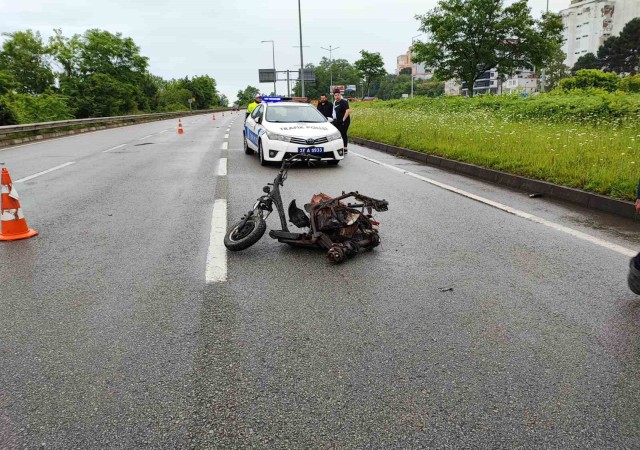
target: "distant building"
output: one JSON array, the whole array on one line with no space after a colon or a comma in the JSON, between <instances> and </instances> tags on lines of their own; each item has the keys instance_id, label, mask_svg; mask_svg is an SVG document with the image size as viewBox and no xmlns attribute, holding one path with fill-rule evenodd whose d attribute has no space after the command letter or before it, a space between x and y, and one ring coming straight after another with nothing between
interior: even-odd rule
<instances>
[{"instance_id":1,"label":"distant building","mask_svg":"<svg viewBox=\"0 0 640 450\"><path fill-rule=\"evenodd\" d=\"M429 68L425 68L424 64L416 64L411 61L412 55L411 48L406 53L398 56L397 59L397 65L395 74L398 75L407 71L414 76L414 79L431 79L433 76L432 70Z\"/></svg>"},{"instance_id":2,"label":"distant building","mask_svg":"<svg viewBox=\"0 0 640 450\"><path fill-rule=\"evenodd\" d=\"M578 58L588 53L597 54L598 49L609 37L619 35L626 23L636 17L640 17L640 0L571 0L570 8L559 11L565 28L563 34L564 42L562 50L566 55L565 65L573 68Z\"/></svg>"},{"instance_id":3,"label":"distant building","mask_svg":"<svg viewBox=\"0 0 640 450\"><path fill-rule=\"evenodd\" d=\"M538 81L535 71L521 68L516 70L512 75L506 78L504 82L501 83L501 93L507 93L524 92L533 93L538 91Z\"/></svg>"},{"instance_id":4,"label":"distant building","mask_svg":"<svg viewBox=\"0 0 640 450\"><path fill-rule=\"evenodd\" d=\"M484 72L474 84L474 95L491 94L505 94L521 92L524 93L534 93L538 91L538 79L534 71L521 68L516 70L512 75L502 75L495 69ZM455 80L450 80L445 83L445 95L468 95L468 88L466 82L459 83Z\"/></svg>"}]
</instances>

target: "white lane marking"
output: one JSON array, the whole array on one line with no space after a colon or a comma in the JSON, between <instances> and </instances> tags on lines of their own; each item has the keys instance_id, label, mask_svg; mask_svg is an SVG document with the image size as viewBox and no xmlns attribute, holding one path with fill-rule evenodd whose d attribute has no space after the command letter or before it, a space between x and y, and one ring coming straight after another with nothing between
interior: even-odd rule
<instances>
[{"instance_id":1,"label":"white lane marking","mask_svg":"<svg viewBox=\"0 0 640 450\"><path fill-rule=\"evenodd\" d=\"M227 253L224 244L224 237L226 233L227 221L227 203L226 199L216 199L213 210L210 236L210 240L207 257L205 277L206 283L223 282L227 280Z\"/></svg>"},{"instance_id":2,"label":"white lane marking","mask_svg":"<svg viewBox=\"0 0 640 450\"><path fill-rule=\"evenodd\" d=\"M122 144L111 148L104 151L103 152L103 153L118 149L119 148L125 147L126 145L127 144Z\"/></svg>"},{"instance_id":3,"label":"white lane marking","mask_svg":"<svg viewBox=\"0 0 640 450\"><path fill-rule=\"evenodd\" d=\"M159 134L162 134L170 130L168 129L166 129L161 131L160 130Z\"/></svg>"},{"instance_id":4,"label":"white lane marking","mask_svg":"<svg viewBox=\"0 0 640 450\"><path fill-rule=\"evenodd\" d=\"M221 149L223 150L227 150L228 148L228 141L227 143L226 141L222 143Z\"/></svg>"},{"instance_id":5,"label":"white lane marking","mask_svg":"<svg viewBox=\"0 0 640 450\"><path fill-rule=\"evenodd\" d=\"M635 256L638 252L616 244L607 241L577 230L556 223L540 217L485 198L454 187L425 177L398 167L378 161L355 152L348 152L351 154L374 163L399 172L449 191L488 205L514 215L568 234L578 238L608 249L629 257Z\"/></svg>"},{"instance_id":6,"label":"white lane marking","mask_svg":"<svg viewBox=\"0 0 640 450\"><path fill-rule=\"evenodd\" d=\"M149 135L148 135L138 139L139 140L143 140L153 136L153 134Z\"/></svg>"},{"instance_id":7,"label":"white lane marking","mask_svg":"<svg viewBox=\"0 0 640 450\"><path fill-rule=\"evenodd\" d=\"M218 176L226 176L227 174L227 158L221 158L219 162L218 172Z\"/></svg>"},{"instance_id":8,"label":"white lane marking","mask_svg":"<svg viewBox=\"0 0 640 450\"><path fill-rule=\"evenodd\" d=\"M73 160L72 162L68 162L63 164L44 171L25 177L15 181L15 183L18 183L28 181L37 177L54 171L68 166L76 163Z\"/></svg>"},{"instance_id":9,"label":"white lane marking","mask_svg":"<svg viewBox=\"0 0 640 450\"><path fill-rule=\"evenodd\" d=\"M224 139L228 139L229 138L229 134L228 133L224 135Z\"/></svg>"}]
</instances>

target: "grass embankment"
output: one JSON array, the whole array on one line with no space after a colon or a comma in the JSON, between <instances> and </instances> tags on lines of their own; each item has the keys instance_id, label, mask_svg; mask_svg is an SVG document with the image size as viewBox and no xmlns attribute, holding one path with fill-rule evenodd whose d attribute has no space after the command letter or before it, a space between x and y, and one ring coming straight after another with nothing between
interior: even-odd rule
<instances>
[{"instance_id":1,"label":"grass embankment","mask_svg":"<svg viewBox=\"0 0 640 450\"><path fill-rule=\"evenodd\" d=\"M640 94L609 93L593 91L565 94L550 94L524 98L517 96L487 96L470 99L457 97L444 97L437 99L420 98L352 104L354 118L350 130L351 135L529 177L626 200L633 200L640 175Z\"/></svg>"}]
</instances>

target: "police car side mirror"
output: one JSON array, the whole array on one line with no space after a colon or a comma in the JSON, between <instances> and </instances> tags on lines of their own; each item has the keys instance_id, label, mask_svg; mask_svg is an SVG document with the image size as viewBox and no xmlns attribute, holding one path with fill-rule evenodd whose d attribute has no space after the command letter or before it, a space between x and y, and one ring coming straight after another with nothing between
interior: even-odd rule
<instances>
[{"instance_id":1,"label":"police car side mirror","mask_svg":"<svg viewBox=\"0 0 640 450\"><path fill-rule=\"evenodd\" d=\"M260 117L257 117L256 122L260 124L262 123L262 116L258 116Z\"/></svg>"}]
</instances>

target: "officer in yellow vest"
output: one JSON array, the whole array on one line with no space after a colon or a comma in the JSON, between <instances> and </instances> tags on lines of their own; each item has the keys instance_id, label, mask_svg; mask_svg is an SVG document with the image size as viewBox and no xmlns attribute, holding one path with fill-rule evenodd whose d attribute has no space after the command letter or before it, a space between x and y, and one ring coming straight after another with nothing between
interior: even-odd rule
<instances>
[{"instance_id":1,"label":"officer in yellow vest","mask_svg":"<svg viewBox=\"0 0 640 450\"><path fill-rule=\"evenodd\" d=\"M262 98L260 95L256 95L254 102L248 105L247 110L246 116L248 117L258 105L262 102Z\"/></svg>"}]
</instances>

